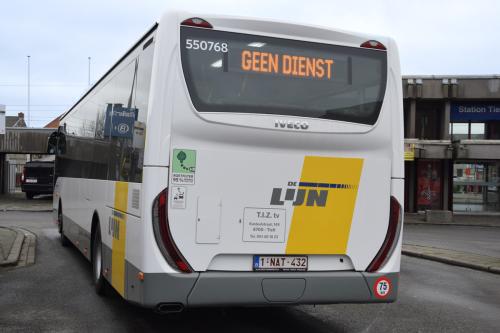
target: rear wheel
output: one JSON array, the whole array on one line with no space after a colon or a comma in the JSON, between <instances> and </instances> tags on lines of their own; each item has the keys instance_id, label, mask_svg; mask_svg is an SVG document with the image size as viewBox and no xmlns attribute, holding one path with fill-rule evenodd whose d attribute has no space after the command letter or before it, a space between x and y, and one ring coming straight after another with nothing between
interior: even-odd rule
<instances>
[{"instance_id":1,"label":"rear wheel","mask_svg":"<svg viewBox=\"0 0 500 333\"><path fill-rule=\"evenodd\" d=\"M106 282L102 272L102 245L100 231L100 226L97 224L92 243L92 263L93 279L95 290L98 295L104 295L106 287Z\"/></svg>"},{"instance_id":2,"label":"rear wheel","mask_svg":"<svg viewBox=\"0 0 500 333\"><path fill-rule=\"evenodd\" d=\"M34 195L34 193L32 192L26 192L25 195L26 193L26 198L29 200L33 199Z\"/></svg>"},{"instance_id":3,"label":"rear wheel","mask_svg":"<svg viewBox=\"0 0 500 333\"><path fill-rule=\"evenodd\" d=\"M64 235L63 222L63 218L62 209L61 205L59 205L58 214L58 221L60 237L61 245L65 247L69 246L70 242L68 238Z\"/></svg>"}]
</instances>

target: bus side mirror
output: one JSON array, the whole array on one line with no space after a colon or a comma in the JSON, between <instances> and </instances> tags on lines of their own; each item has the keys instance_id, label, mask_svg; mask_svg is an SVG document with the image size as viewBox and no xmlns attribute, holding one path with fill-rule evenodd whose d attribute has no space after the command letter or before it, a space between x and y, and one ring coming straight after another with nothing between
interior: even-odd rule
<instances>
[{"instance_id":1,"label":"bus side mirror","mask_svg":"<svg viewBox=\"0 0 500 333\"><path fill-rule=\"evenodd\" d=\"M65 134L61 132L59 140L58 145L57 155L62 155L66 153L66 139Z\"/></svg>"},{"instance_id":2,"label":"bus side mirror","mask_svg":"<svg viewBox=\"0 0 500 333\"><path fill-rule=\"evenodd\" d=\"M52 132L48 139L47 148L47 153L50 154L56 154L57 148L57 139L58 133L56 132Z\"/></svg>"},{"instance_id":3,"label":"bus side mirror","mask_svg":"<svg viewBox=\"0 0 500 333\"><path fill-rule=\"evenodd\" d=\"M65 134L59 130L58 131L51 133L51 134L48 139L47 148L47 152L48 154L61 155L66 153L66 143Z\"/></svg>"}]
</instances>

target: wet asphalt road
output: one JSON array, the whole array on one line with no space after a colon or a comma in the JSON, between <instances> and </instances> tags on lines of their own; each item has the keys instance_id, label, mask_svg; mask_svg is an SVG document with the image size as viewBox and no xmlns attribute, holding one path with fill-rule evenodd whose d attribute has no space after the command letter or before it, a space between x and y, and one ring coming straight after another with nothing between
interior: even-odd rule
<instances>
[{"instance_id":1,"label":"wet asphalt road","mask_svg":"<svg viewBox=\"0 0 500 333\"><path fill-rule=\"evenodd\" d=\"M404 225L404 240L405 244L409 244L424 245L446 249L472 253L500 258L500 227L461 226L451 225Z\"/></svg>"},{"instance_id":2,"label":"wet asphalt road","mask_svg":"<svg viewBox=\"0 0 500 333\"><path fill-rule=\"evenodd\" d=\"M35 232L38 236L36 265L0 272L0 331L56 331L111 332L118 331L219 332L435 332L498 332L500 325L500 276L496 275L414 258L403 257L399 299L396 303L383 305L371 304L304 306L281 308L223 309L218 308L192 310L176 315L161 316L127 303L113 293L103 298L95 295L91 284L90 265L76 249L60 247L56 227L51 223L50 213L32 213L0 212L0 225L18 225Z\"/></svg>"}]
</instances>

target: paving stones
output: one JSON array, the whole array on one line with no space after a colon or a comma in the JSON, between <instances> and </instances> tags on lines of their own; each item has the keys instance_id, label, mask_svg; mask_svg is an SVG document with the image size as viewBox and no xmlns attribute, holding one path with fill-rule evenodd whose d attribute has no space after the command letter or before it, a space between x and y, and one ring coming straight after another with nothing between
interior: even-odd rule
<instances>
[{"instance_id":1,"label":"paving stones","mask_svg":"<svg viewBox=\"0 0 500 333\"><path fill-rule=\"evenodd\" d=\"M9 228L6 228L0 227L0 262L6 261L17 235L16 231Z\"/></svg>"},{"instance_id":2,"label":"paving stones","mask_svg":"<svg viewBox=\"0 0 500 333\"><path fill-rule=\"evenodd\" d=\"M0 258L0 266L12 266L17 264L24 240L24 233L17 230L13 228L8 228L2 227L0 230L2 237L0 237L2 251L2 255Z\"/></svg>"}]
</instances>

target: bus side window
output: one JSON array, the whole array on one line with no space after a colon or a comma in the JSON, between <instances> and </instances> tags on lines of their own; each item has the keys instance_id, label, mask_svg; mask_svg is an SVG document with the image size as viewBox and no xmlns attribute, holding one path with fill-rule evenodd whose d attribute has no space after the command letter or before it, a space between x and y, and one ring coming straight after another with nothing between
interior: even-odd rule
<instances>
[{"instance_id":1,"label":"bus side window","mask_svg":"<svg viewBox=\"0 0 500 333\"><path fill-rule=\"evenodd\" d=\"M141 182L143 166L146 128L147 109L148 109L152 69L154 46L154 42L147 41L145 44L147 46L140 55L138 59L138 65L136 75L136 81L132 107L137 111L137 117L134 123L133 134L133 138L128 149L129 154L127 155L128 163L124 163L129 167L128 174L128 181L133 182Z\"/></svg>"},{"instance_id":2,"label":"bus side window","mask_svg":"<svg viewBox=\"0 0 500 333\"><path fill-rule=\"evenodd\" d=\"M144 45L138 55L129 58L112 75L108 75L103 82L88 95L84 101L78 104L69 116L65 118L66 132L68 138L65 156L61 156L59 164L74 166L65 168L66 176L97 179L105 179L115 181L142 182L142 174L148 102L151 78L154 47L154 43L151 37ZM51 153L55 152L53 143L49 149Z\"/></svg>"},{"instance_id":3,"label":"bus side window","mask_svg":"<svg viewBox=\"0 0 500 333\"><path fill-rule=\"evenodd\" d=\"M116 84L120 87L116 91L127 92L127 99L121 98L118 103L107 104L105 113L104 130L104 137L109 140L109 152L108 179L112 180L132 182L142 182L142 176L147 112L151 78L154 44L150 43L137 58L132 61L123 72L122 78L118 78Z\"/></svg>"}]
</instances>

